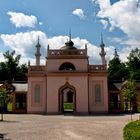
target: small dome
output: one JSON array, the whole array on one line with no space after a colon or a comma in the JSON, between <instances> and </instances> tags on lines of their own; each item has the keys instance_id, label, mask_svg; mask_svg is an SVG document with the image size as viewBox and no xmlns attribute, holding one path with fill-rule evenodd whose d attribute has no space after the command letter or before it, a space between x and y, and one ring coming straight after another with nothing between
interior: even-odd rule
<instances>
[{"instance_id":1,"label":"small dome","mask_svg":"<svg viewBox=\"0 0 140 140\"><path fill-rule=\"evenodd\" d=\"M61 50L67 50L72 49L76 49L78 48L74 47L74 43L70 40L64 44L66 45L62 47L61 46Z\"/></svg>"}]
</instances>

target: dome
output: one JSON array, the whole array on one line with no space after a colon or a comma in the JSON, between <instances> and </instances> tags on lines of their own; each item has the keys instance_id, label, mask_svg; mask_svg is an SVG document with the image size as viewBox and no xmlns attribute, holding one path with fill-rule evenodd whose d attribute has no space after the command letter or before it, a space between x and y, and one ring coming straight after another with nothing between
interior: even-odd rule
<instances>
[{"instance_id":1,"label":"dome","mask_svg":"<svg viewBox=\"0 0 140 140\"><path fill-rule=\"evenodd\" d=\"M67 50L76 49L78 48L74 47L74 43L70 40L64 44L66 45L60 48L62 50Z\"/></svg>"}]
</instances>

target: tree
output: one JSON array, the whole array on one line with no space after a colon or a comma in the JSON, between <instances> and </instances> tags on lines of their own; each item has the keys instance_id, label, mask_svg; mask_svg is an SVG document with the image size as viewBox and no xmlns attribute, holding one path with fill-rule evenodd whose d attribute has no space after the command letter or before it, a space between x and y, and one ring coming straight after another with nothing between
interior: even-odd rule
<instances>
[{"instance_id":1,"label":"tree","mask_svg":"<svg viewBox=\"0 0 140 140\"><path fill-rule=\"evenodd\" d=\"M7 71L8 73L7 72L8 76L8 79L6 79L12 81L15 77L16 76L17 68L19 64L19 61L21 57L21 55L19 55L15 56L15 51L12 51L11 53L8 51L6 51L3 55L6 60Z\"/></svg>"},{"instance_id":2,"label":"tree","mask_svg":"<svg viewBox=\"0 0 140 140\"><path fill-rule=\"evenodd\" d=\"M0 62L0 81L4 81L8 79L8 75L7 74L8 72L6 63L2 62Z\"/></svg>"},{"instance_id":3,"label":"tree","mask_svg":"<svg viewBox=\"0 0 140 140\"><path fill-rule=\"evenodd\" d=\"M25 64L21 64L23 65L18 66L16 75L14 80L17 81L27 81L27 78L26 74L28 70L27 65Z\"/></svg>"},{"instance_id":4,"label":"tree","mask_svg":"<svg viewBox=\"0 0 140 140\"><path fill-rule=\"evenodd\" d=\"M19 65L19 60L20 62L21 55L15 55L15 51L10 52L8 51L7 51L3 54L6 61L4 62L0 62L0 81L4 81L6 80L13 81L11 80L20 81L26 81L27 79L26 72L27 74L28 69L26 64Z\"/></svg>"},{"instance_id":5,"label":"tree","mask_svg":"<svg viewBox=\"0 0 140 140\"><path fill-rule=\"evenodd\" d=\"M133 79L138 80L140 79L140 49L137 48L133 50L130 52L128 59L127 57L128 61L126 64L127 64L127 68L129 73L129 78Z\"/></svg>"},{"instance_id":6,"label":"tree","mask_svg":"<svg viewBox=\"0 0 140 140\"><path fill-rule=\"evenodd\" d=\"M1 87L0 90L0 100L1 114L1 121L3 121L4 105L8 103L12 97L11 94L10 90L7 89L3 87Z\"/></svg>"},{"instance_id":7,"label":"tree","mask_svg":"<svg viewBox=\"0 0 140 140\"><path fill-rule=\"evenodd\" d=\"M114 56L112 60L109 61L108 70L108 76L109 80L122 80L122 79L127 77L127 74L126 67L125 63L122 63L119 57L119 54L118 56L116 49L115 51Z\"/></svg>"},{"instance_id":8,"label":"tree","mask_svg":"<svg viewBox=\"0 0 140 140\"><path fill-rule=\"evenodd\" d=\"M128 80L127 82L126 80L126 84L125 82L123 89L122 87L122 92L125 102L129 102L130 104L131 118L132 120L132 113L134 102L134 100L135 102L137 97L136 88L136 84L134 80Z\"/></svg>"}]
</instances>

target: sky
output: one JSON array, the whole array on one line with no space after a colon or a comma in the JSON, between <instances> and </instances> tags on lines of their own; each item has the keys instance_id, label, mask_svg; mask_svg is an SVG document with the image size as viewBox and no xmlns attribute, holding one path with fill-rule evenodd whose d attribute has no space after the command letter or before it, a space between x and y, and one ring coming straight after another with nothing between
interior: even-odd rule
<instances>
[{"instance_id":1,"label":"sky","mask_svg":"<svg viewBox=\"0 0 140 140\"><path fill-rule=\"evenodd\" d=\"M15 50L17 54L21 54L21 63L27 63L29 59L33 65L35 62L35 46L39 37L40 42L41 46L41 63L45 65L45 58L47 55L47 47L49 43L51 49L58 49L64 46L69 37L69 32L71 29L72 40L77 48L84 48L86 43L88 47L88 53L89 59L91 64L97 64L101 63L101 59L99 53L100 52L101 34L103 35L103 39L105 46L106 56L107 62L113 58L114 50L116 48L121 60L122 61L126 61L129 54L132 49L140 47L140 26L140 0L58 0L11 0L5 0L0 2L0 61L4 61L3 54L7 50Z\"/></svg>"}]
</instances>

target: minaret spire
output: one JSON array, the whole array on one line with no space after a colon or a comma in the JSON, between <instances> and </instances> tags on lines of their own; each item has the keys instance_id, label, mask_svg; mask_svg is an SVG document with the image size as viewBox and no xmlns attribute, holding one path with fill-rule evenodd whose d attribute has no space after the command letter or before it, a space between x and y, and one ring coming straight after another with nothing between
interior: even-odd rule
<instances>
[{"instance_id":1,"label":"minaret spire","mask_svg":"<svg viewBox=\"0 0 140 140\"><path fill-rule=\"evenodd\" d=\"M71 27L69 30L69 41L71 41Z\"/></svg>"},{"instance_id":2,"label":"minaret spire","mask_svg":"<svg viewBox=\"0 0 140 140\"><path fill-rule=\"evenodd\" d=\"M40 39L39 41L39 35L38 38L38 46L40 43L39 44Z\"/></svg>"},{"instance_id":3,"label":"minaret spire","mask_svg":"<svg viewBox=\"0 0 140 140\"><path fill-rule=\"evenodd\" d=\"M119 56L117 52L117 49L115 49L114 52L114 58L118 58Z\"/></svg>"},{"instance_id":4,"label":"minaret spire","mask_svg":"<svg viewBox=\"0 0 140 140\"><path fill-rule=\"evenodd\" d=\"M36 60L36 65L39 66L40 64L40 55L41 57L40 48L41 46L39 40L40 42L39 37L38 35L38 39L36 47L36 54L35 52Z\"/></svg>"},{"instance_id":5,"label":"minaret spire","mask_svg":"<svg viewBox=\"0 0 140 140\"><path fill-rule=\"evenodd\" d=\"M65 44L65 45L71 47L69 48L73 48L74 43L72 42L71 37L71 29L69 29L69 39Z\"/></svg>"},{"instance_id":6,"label":"minaret spire","mask_svg":"<svg viewBox=\"0 0 140 140\"><path fill-rule=\"evenodd\" d=\"M105 55L107 54L105 53L104 48L105 46L103 40L103 35L101 33L101 42L100 46L101 50L100 54L102 62L102 65L106 65Z\"/></svg>"},{"instance_id":7,"label":"minaret spire","mask_svg":"<svg viewBox=\"0 0 140 140\"><path fill-rule=\"evenodd\" d=\"M101 44L105 44L103 42L103 36L101 32Z\"/></svg>"}]
</instances>

